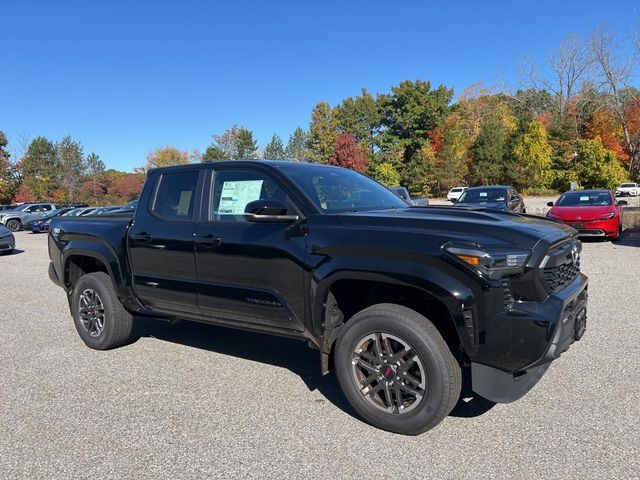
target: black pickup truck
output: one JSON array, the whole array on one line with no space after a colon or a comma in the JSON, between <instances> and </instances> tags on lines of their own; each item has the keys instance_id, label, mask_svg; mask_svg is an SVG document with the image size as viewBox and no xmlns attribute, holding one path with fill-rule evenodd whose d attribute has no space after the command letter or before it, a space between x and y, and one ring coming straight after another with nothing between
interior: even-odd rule
<instances>
[{"instance_id":1,"label":"black pickup truck","mask_svg":"<svg viewBox=\"0 0 640 480\"><path fill-rule=\"evenodd\" d=\"M472 391L494 402L511 402L526 394L567 347L582 336L586 325L587 277L580 272L581 245L573 229L546 219L501 211L444 207L412 207L388 189L360 173L331 166L291 162L241 161L171 167L151 170L132 218L55 218L49 233L50 279L65 290L77 331L88 347L105 350L124 344L130 335L134 314L172 321L184 319L298 338L320 351L320 369L324 375L334 368L346 398L364 419L379 428L415 435L436 426L459 401L463 373L470 376Z\"/></svg>"}]
</instances>

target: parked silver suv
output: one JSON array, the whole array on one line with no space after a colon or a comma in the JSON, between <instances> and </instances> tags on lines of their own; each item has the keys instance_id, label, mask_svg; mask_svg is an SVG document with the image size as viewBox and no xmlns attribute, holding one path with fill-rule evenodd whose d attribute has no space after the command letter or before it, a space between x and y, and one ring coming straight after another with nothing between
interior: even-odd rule
<instances>
[{"instance_id":1,"label":"parked silver suv","mask_svg":"<svg viewBox=\"0 0 640 480\"><path fill-rule=\"evenodd\" d=\"M26 221L45 216L49 212L56 209L55 205L51 203L27 203L29 204L24 204L12 210L0 213L0 223L12 232L15 232L21 230L23 223Z\"/></svg>"}]
</instances>

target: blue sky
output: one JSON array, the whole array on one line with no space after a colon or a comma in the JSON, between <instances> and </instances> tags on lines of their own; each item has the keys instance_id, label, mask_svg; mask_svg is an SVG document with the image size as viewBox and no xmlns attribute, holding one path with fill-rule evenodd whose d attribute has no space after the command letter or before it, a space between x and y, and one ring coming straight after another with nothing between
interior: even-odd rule
<instances>
[{"instance_id":1,"label":"blue sky","mask_svg":"<svg viewBox=\"0 0 640 480\"><path fill-rule=\"evenodd\" d=\"M127 1L7 1L0 8L0 128L15 145L19 137L43 135L56 141L68 134L82 143L86 152L95 151L109 167L129 171L145 162L146 153L158 146L174 145L180 148L205 150L213 135L237 123L253 130L262 147L277 132L285 141L296 126L307 127L312 106L322 100L335 104L348 96L358 95L362 86L377 94L406 79L421 79L453 87L456 93L475 82L517 84L517 67L525 53L540 64L566 33L586 34L599 25L607 25L621 36L640 21L640 4L637 0L504 2L478 1L275 1Z\"/></svg>"}]
</instances>

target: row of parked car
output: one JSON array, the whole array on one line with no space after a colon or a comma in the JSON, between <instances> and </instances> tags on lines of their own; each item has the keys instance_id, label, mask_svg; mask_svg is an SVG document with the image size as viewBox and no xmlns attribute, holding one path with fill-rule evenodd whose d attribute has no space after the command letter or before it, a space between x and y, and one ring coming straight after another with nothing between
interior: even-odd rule
<instances>
[{"instance_id":1,"label":"row of parked car","mask_svg":"<svg viewBox=\"0 0 640 480\"><path fill-rule=\"evenodd\" d=\"M640 187L635 182L619 185L615 194L608 190L587 190L569 191L562 194L556 202L548 202L547 206L552 208L546 213L547 218L566 224L577 230L581 237L599 237L613 240L617 239L622 231L623 211L628 202L615 198L622 196L640 196ZM515 213L526 213L526 208L522 197L513 187L505 186L480 186L478 187L457 187L451 190L447 197L456 207L487 208L508 211Z\"/></svg>"},{"instance_id":2,"label":"row of parked car","mask_svg":"<svg viewBox=\"0 0 640 480\"><path fill-rule=\"evenodd\" d=\"M12 233L21 230L28 230L35 233L47 231L52 218L59 216L88 216L130 214L135 208L137 199L125 205L121 206L89 207L89 205L80 203L68 203L56 204L44 202L36 203L27 203L19 205L0 205L0 224Z\"/></svg>"}]
</instances>

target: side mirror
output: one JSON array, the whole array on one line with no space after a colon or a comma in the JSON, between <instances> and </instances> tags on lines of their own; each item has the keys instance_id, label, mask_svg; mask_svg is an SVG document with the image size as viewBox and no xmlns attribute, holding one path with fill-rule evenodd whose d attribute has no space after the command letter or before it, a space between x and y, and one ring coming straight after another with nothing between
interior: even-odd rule
<instances>
[{"instance_id":1,"label":"side mirror","mask_svg":"<svg viewBox=\"0 0 640 480\"><path fill-rule=\"evenodd\" d=\"M244 217L247 221L256 222L266 222L291 223L298 220L298 215L287 215L287 209L284 204L277 200L262 199L247 203L245 210Z\"/></svg>"},{"instance_id":2,"label":"side mirror","mask_svg":"<svg viewBox=\"0 0 640 480\"><path fill-rule=\"evenodd\" d=\"M617 205L621 206L628 205L628 202L624 200L619 200L618 202L617 200Z\"/></svg>"},{"instance_id":3,"label":"side mirror","mask_svg":"<svg viewBox=\"0 0 640 480\"><path fill-rule=\"evenodd\" d=\"M547 203L546 205L550 207L553 207L554 205L554 203L552 202L547 202Z\"/></svg>"}]
</instances>

